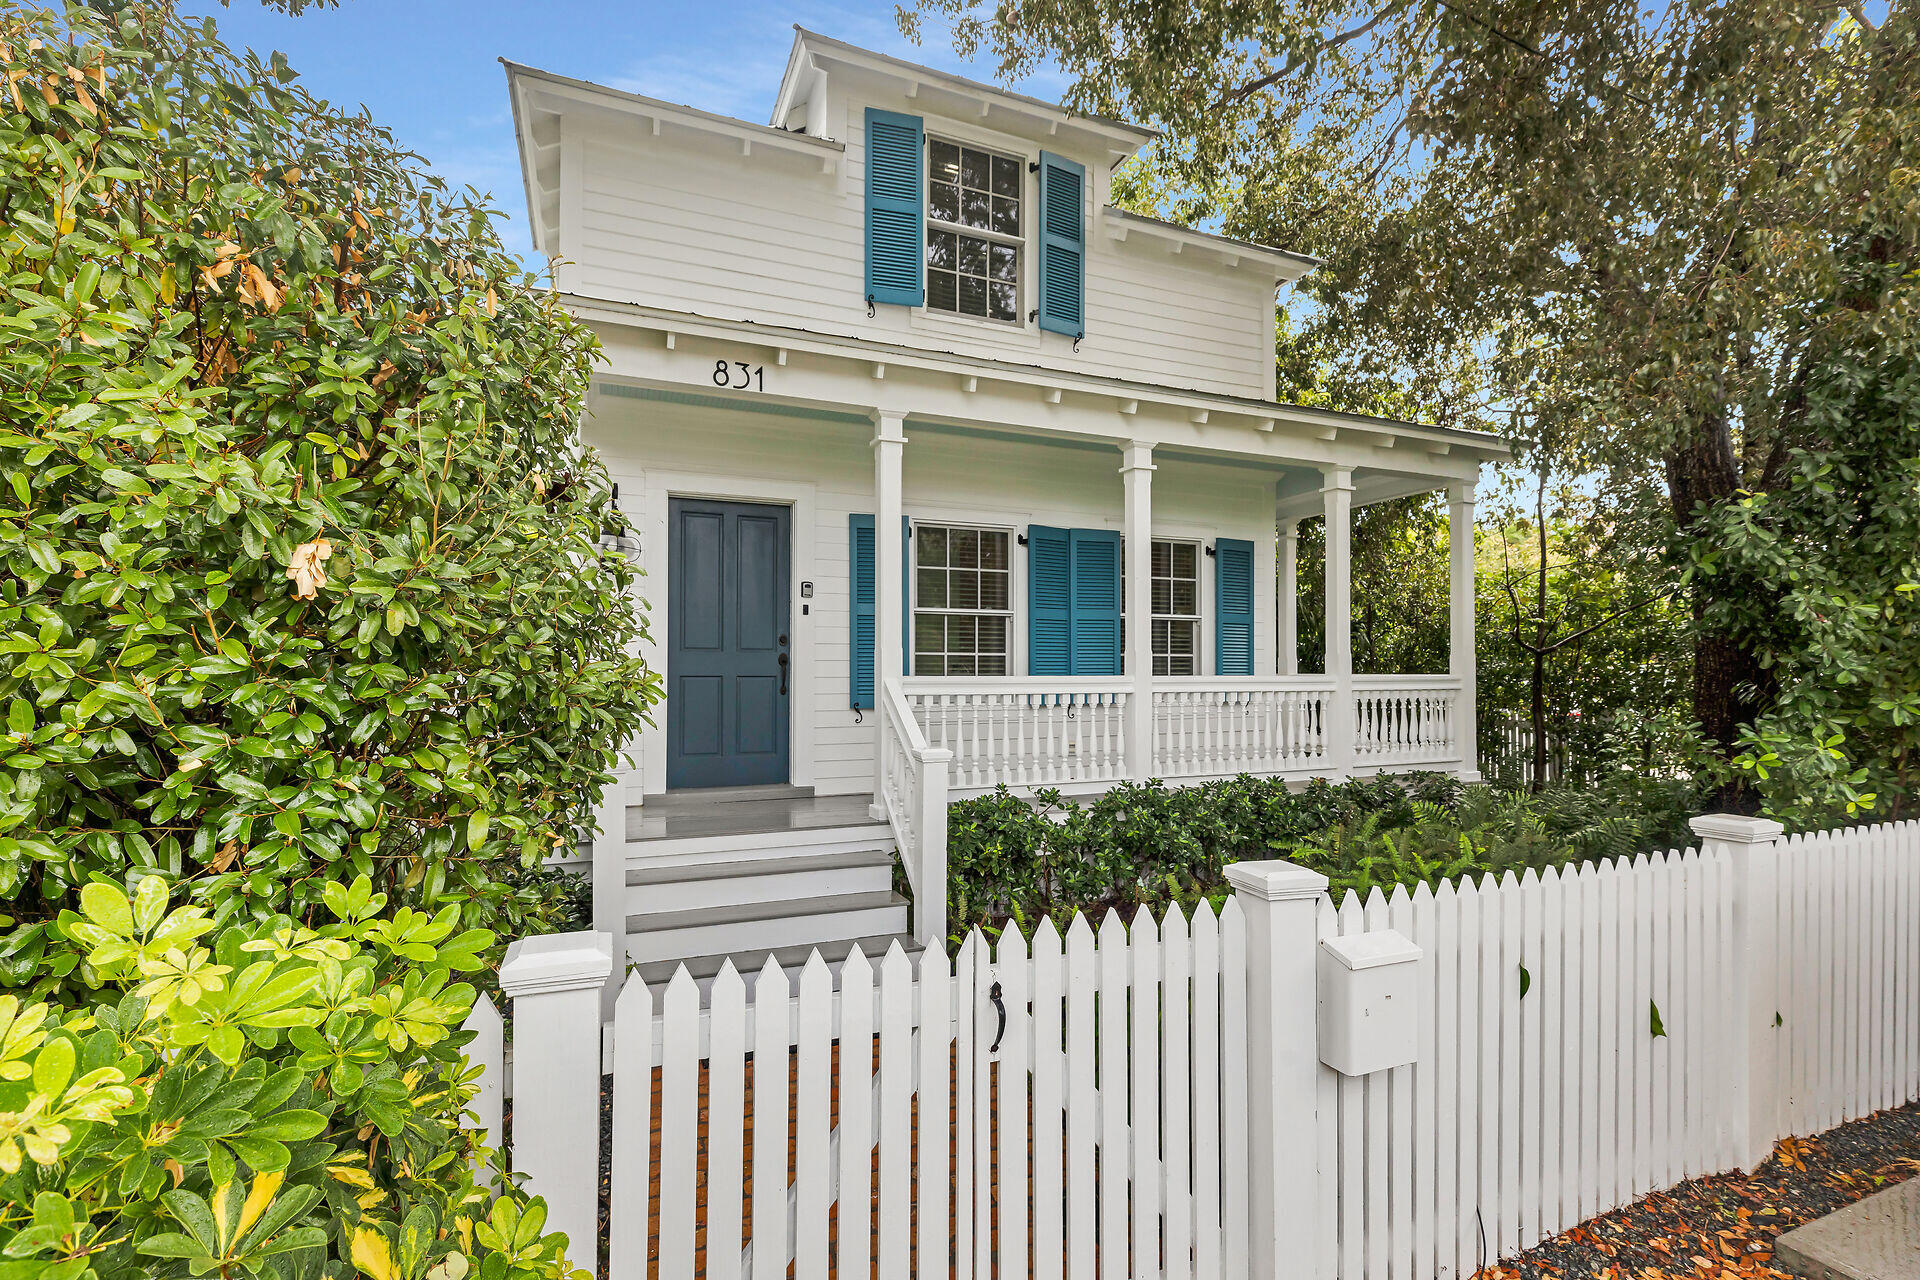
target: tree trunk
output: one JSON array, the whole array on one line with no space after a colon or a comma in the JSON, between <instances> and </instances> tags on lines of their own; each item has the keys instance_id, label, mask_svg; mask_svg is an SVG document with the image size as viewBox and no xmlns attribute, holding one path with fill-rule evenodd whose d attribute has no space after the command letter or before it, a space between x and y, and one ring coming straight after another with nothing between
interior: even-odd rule
<instances>
[{"instance_id":1,"label":"tree trunk","mask_svg":"<svg viewBox=\"0 0 1920 1280\"><path fill-rule=\"evenodd\" d=\"M1739 637L1708 626L1705 620L1711 597L1711 580L1697 579L1691 589L1691 611L1695 626L1692 668L1692 711L1704 734L1724 758L1730 758L1742 727L1751 723L1771 701L1772 680L1749 645ZM1707 511L1733 500L1745 485L1730 432L1723 417L1702 423L1693 442L1668 457L1666 467L1673 517L1684 536ZM1717 803L1736 811L1752 808L1757 801L1737 779L1723 787Z\"/></svg>"}]
</instances>

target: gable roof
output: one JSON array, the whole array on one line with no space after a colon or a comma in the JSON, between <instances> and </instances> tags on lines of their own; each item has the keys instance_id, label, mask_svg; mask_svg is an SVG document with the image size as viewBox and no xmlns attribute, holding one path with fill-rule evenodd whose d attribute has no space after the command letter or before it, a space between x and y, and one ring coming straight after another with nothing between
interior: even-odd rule
<instances>
[{"instance_id":1,"label":"gable roof","mask_svg":"<svg viewBox=\"0 0 1920 1280\"><path fill-rule=\"evenodd\" d=\"M1063 128L1092 136L1106 149L1113 163L1132 155L1161 134L1157 130L1118 119L1076 112L1062 105L863 48L796 26L794 40L771 118L776 127L812 91L815 75L835 66L907 84L910 98L925 89L964 99L988 113L1020 119L1048 134Z\"/></svg>"}]
</instances>

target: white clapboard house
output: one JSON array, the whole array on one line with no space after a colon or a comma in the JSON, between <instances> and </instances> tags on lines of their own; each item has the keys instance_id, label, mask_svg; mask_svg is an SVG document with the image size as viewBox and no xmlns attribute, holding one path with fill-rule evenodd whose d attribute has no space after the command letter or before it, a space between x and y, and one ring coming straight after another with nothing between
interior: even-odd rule
<instances>
[{"instance_id":1,"label":"white clapboard house","mask_svg":"<svg viewBox=\"0 0 1920 1280\"><path fill-rule=\"evenodd\" d=\"M946 803L1004 785L1091 794L1128 778L1185 783L1249 772L1292 779L1414 769L1470 771L1475 740L1471 514L1478 468L1507 452L1495 437L1288 404L1275 387L1275 293L1316 266L1302 254L1168 224L1110 204L1112 170L1155 137L1151 129L1093 117L799 30L768 124L749 122L508 63L507 74L536 250L556 258L556 288L605 343L584 433L608 464L635 527L664 704L636 749L637 772L605 808L596 859L596 927L626 933L629 957L644 968L682 959L710 974L722 955L944 933ZM1349 636L1349 523L1354 507L1438 488L1452 498L1452 666L1446 672L1354 676ZM1325 672L1303 674L1296 659L1295 526L1321 515L1329 527ZM912 900L895 892L896 858Z\"/></svg>"}]
</instances>

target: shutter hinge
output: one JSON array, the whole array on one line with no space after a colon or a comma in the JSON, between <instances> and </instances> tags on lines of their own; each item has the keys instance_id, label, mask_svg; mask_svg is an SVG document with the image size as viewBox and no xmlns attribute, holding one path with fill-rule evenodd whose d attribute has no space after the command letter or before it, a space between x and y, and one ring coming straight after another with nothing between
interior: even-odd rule
<instances>
[{"instance_id":1,"label":"shutter hinge","mask_svg":"<svg viewBox=\"0 0 1920 1280\"><path fill-rule=\"evenodd\" d=\"M875 308L876 299L874 294L870 293L866 296L867 314L868 318L875 318L876 313Z\"/></svg>"},{"instance_id":2,"label":"shutter hinge","mask_svg":"<svg viewBox=\"0 0 1920 1280\"><path fill-rule=\"evenodd\" d=\"M1079 346L1085 335L1083 330L1075 334L1073 340L1071 349L1072 353L1077 354Z\"/></svg>"}]
</instances>

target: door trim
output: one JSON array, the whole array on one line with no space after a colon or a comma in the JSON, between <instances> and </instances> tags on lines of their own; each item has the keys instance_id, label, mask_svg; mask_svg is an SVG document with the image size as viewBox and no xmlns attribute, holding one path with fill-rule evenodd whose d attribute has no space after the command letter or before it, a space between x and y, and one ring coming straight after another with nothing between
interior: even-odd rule
<instances>
[{"instance_id":1,"label":"door trim","mask_svg":"<svg viewBox=\"0 0 1920 1280\"><path fill-rule=\"evenodd\" d=\"M804 617L797 610L800 582L816 579L816 485L809 483L739 476L733 473L646 469L612 475L621 486L623 510L643 533L640 562L646 574L637 592L647 606L650 635L640 652L653 669L669 679L665 617L670 569L670 498L682 498L789 506L791 510L789 608L793 661L789 713L789 782L798 787L815 785L815 666L814 625L821 620L817 610ZM665 715L661 711L653 728L642 732L639 740L640 794L660 794L666 790L667 746Z\"/></svg>"}]
</instances>

